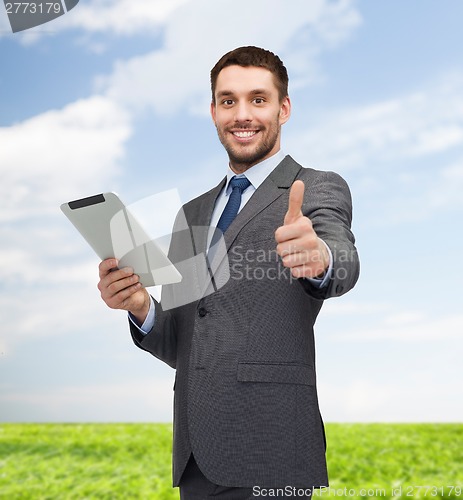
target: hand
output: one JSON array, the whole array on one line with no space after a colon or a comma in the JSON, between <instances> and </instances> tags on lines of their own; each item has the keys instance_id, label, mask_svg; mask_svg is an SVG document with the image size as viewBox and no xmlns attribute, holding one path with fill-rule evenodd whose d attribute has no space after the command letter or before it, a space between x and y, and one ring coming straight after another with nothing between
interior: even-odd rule
<instances>
[{"instance_id":1,"label":"hand","mask_svg":"<svg viewBox=\"0 0 463 500\"><path fill-rule=\"evenodd\" d=\"M139 281L139 276L133 273L133 269L129 268L117 269L117 259L106 259L99 264L99 275L100 279L98 286L103 300L107 306L113 309L127 310L132 314L140 325L144 322L149 310L150 302L149 294Z\"/></svg>"},{"instance_id":2,"label":"hand","mask_svg":"<svg viewBox=\"0 0 463 500\"><path fill-rule=\"evenodd\" d=\"M291 269L292 275L296 278L311 278L321 276L325 272L329 265L329 255L325 245L317 235L313 228L312 223L309 218L304 216L302 212L302 208L304 192L305 187L303 181L297 179L293 184L290 191L288 209L284 219L284 225L278 228L275 233L275 238L277 242L277 252L282 259L283 265Z\"/></svg>"}]
</instances>

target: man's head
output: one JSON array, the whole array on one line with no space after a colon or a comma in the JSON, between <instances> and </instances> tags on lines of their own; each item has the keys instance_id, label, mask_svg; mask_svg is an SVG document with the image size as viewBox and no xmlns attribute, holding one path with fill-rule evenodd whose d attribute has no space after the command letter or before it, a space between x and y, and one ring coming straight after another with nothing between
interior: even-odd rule
<instances>
[{"instance_id":1,"label":"man's head","mask_svg":"<svg viewBox=\"0 0 463 500\"><path fill-rule=\"evenodd\" d=\"M255 47L243 47L231 51L220 59L211 72L211 86L213 94L211 113L220 141L228 153L231 168L236 172L243 172L254 165L272 156L279 151L281 126L290 118L291 105L287 90L288 82L287 72L280 59L271 52Z\"/></svg>"},{"instance_id":2,"label":"man's head","mask_svg":"<svg viewBox=\"0 0 463 500\"><path fill-rule=\"evenodd\" d=\"M228 66L235 65L243 67L259 67L264 68L272 73L279 95L280 101L288 95L288 74L286 68L280 58L272 52L258 47L250 46L246 46L237 48L223 55L213 68L210 75L211 82L212 100L215 104L215 94L217 78L221 70Z\"/></svg>"}]
</instances>

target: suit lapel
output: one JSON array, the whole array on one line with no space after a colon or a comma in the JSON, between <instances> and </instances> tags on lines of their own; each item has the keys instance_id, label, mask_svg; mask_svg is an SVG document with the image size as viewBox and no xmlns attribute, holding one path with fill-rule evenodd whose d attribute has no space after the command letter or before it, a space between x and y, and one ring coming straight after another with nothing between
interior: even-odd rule
<instances>
[{"instance_id":1,"label":"suit lapel","mask_svg":"<svg viewBox=\"0 0 463 500\"><path fill-rule=\"evenodd\" d=\"M287 155L258 188L228 228L224 235L225 246L227 252L243 228L254 218L290 188L302 167L288 155ZM216 200L226 183L225 177L218 185L200 197L194 211L189 212L188 224L193 232L193 238L196 256L201 253L207 255L207 248L208 230ZM226 254L219 251L211 266L215 269Z\"/></svg>"},{"instance_id":2,"label":"suit lapel","mask_svg":"<svg viewBox=\"0 0 463 500\"><path fill-rule=\"evenodd\" d=\"M195 246L195 252L197 255L201 253L206 254L208 233L213 211L217 198L224 187L226 183L226 176L218 185L200 197L195 211L188 214L189 216L188 224L193 232L193 239Z\"/></svg>"},{"instance_id":3,"label":"suit lapel","mask_svg":"<svg viewBox=\"0 0 463 500\"><path fill-rule=\"evenodd\" d=\"M291 186L302 167L297 163L288 155L287 155L258 188L228 228L224 235L225 243L227 251L229 250L239 233L246 225L250 221L265 209L287 190Z\"/></svg>"}]
</instances>

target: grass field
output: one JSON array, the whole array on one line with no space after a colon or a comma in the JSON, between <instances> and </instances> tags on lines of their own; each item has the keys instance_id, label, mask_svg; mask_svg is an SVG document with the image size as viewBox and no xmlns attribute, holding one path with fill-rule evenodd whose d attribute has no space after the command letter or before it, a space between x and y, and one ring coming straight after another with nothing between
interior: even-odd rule
<instances>
[{"instance_id":1,"label":"grass field","mask_svg":"<svg viewBox=\"0 0 463 500\"><path fill-rule=\"evenodd\" d=\"M172 426L167 424L0 424L0 499L122 499L179 500L178 491L171 488L171 450ZM330 489L318 491L315 498L458 498L463 500L463 424L326 424L328 447L327 453L330 479Z\"/></svg>"}]
</instances>

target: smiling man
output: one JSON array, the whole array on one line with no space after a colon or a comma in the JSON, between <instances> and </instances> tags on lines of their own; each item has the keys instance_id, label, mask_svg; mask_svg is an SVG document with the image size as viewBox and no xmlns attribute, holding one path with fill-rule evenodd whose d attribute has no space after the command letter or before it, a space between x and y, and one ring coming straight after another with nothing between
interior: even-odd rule
<instances>
[{"instance_id":1,"label":"smiling man","mask_svg":"<svg viewBox=\"0 0 463 500\"><path fill-rule=\"evenodd\" d=\"M323 424L319 410L316 387L314 325L324 299L341 295L355 286L359 272L359 263L350 226L352 209L349 188L338 174L305 168L280 150L281 127L290 118L291 104L288 94L288 74L282 62L274 53L256 47L241 47L224 55L211 70L211 115L229 159L226 175L220 184L182 207L188 235L201 226L218 227L213 236L201 238L192 245L184 244L174 229L170 253L174 261L179 262L203 253L226 266L229 279L215 287L220 280L209 268L215 288L196 300L168 309L151 298L131 269L116 270L117 261L110 259L101 262L99 287L103 299L109 307L129 311L131 333L135 344L176 369L174 411L173 484L180 487L181 500L230 499L237 500L266 495L284 498L296 490L298 498L310 497L314 488L328 485ZM212 257L217 234L222 235L228 259ZM163 295L176 296L176 285L163 289Z\"/></svg>"},{"instance_id":2,"label":"smiling man","mask_svg":"<svg viewBox=\"0 0 463 500\"><path fill-rule=\"evenodd\" d=\"M281 96L275 84L273 73L263 67L245 67L232 65L225 67L216 76L214 73L215 82L213 86L213 100L211 104L211 115L216 126L219 138L229 156L230 165L235 172L241 173L250 168L257 163L277 153L280 148L281 127L290 117L291 104L288 96Z\"/></svg>"}]
</instances>

